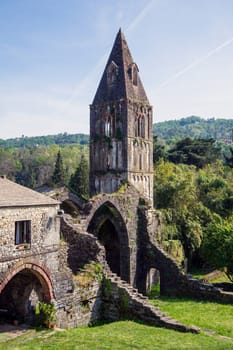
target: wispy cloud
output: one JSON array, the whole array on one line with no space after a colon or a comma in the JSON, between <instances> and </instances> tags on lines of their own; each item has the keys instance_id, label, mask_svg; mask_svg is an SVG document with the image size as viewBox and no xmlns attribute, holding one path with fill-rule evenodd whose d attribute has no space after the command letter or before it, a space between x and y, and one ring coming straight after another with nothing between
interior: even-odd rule
<instances>
[{"instance_id":1,"label":"wispy cloud","mask_svg":"<svg viewBox=\"0 0 233 350\"><path fill-rule=\"evenodd\" d=\"M158 1L159 0L150 0L147 5L141 10L140 11L133 21L130 23L126 29L126 32L129 33L131 32L141 23L148 13L154 6Z\"/></svg>"},{"instance_id":2,"label":"wispy cloud","mask_svg":"<svg viewBox=\"0 0 233 350\"><path fill-rule=\"evenodd\" d=\"M177 79L181 76L183 75L197 66L208 60L209 58L217 53L226 47L232 44L233 42L233 37L223 42L222 44L211 50L206 54L202 56L198 59L194 61L190 64L188 65L166 80L159 85L156 90L157 90L168 85L171 82Z\"/></svg>"}]
</instances>

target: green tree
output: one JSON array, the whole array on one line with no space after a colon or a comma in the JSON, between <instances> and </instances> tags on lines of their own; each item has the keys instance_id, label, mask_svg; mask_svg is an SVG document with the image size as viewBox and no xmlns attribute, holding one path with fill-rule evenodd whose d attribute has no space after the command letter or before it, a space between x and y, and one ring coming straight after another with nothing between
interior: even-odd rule
<instances>
[{"instance_id":1,"label":"green tree","mask_svg":"<svg viewBox=\"0 0 233 350\"><path fill-rule=\"evenodd\" d=\"M84 155L82 154L80 162L75 172L71 177L69 182L69 186L72 192L79 196L84 198L87 199L89 195L89 170L88 163Z\"/></svg>"},{"instance_id":2,"label":"green tree","mask_svg":"<svg viewBox=\"0 0 233 350\"><path fill-rule=\"evenodd\" d=\"M186 138L181 140L176 143L175 147L170 150L169 149L168 160L176 164L183 163L183 164L194 165L198 167L198 168L202 168L206 165L215 161L221 157L220 148L215 145L215 139L196 139L192 140L191 138Z\"/></svg>"},{"instance_id":3,"label":"green tree","mask_svg":"<svg viewBox=\"0 0 233 350\"><path fill-rule=\"evenodd\" d=\"M229 151L230 155L228 156L225 155L224 157L225 159L226 165L232 168L233 168L233 146Z\"/></svg>"},{"instance_id":4,"label":"green tree","mask_svg":"<svg viewBox=\"0 0 233 350\"><path fill-rule=\"evenodd\" d=\"M219 216L215 214L215 220L206 227L202 247L203 254L207 261L211 264L216 268L221 269L225 269L228 277L233 282L233 228L233 219L232 215L230 218L224 220Z\"/></svg>"},{"instance_id":5,"label":"green tree","mask_svg":"<svg viewBox=\"0 0 233 350\"><path fill-rule=\"evenodd\" d=\"M159 161L159 159L166 159L167 155L165 148L165 143L160 139L156 136L153 136L153 162L155 163Z\"/></svg>"},{"instance_id":6,"label":"green tree","mask_svg":"<svg viewBox=\"0 0 233 350\"><path fill-rule=\"evenodd\" d=\"M54 172L52 178L53 184L60 186L64 185L65 179L65 174L63 164L62 156L60 150L57 154L57 156L55 164Z\"/></svg>"},{"instance_id":7,"label":"green tree","mask_svg":"<svg viewBox=\"0 0 233 350\"><path fill-rule=\"evenodd\" d=\"M199 198L204 205L210 209L213 213L217 213L223 217L231 216L233 211L233 169L223 166L222 162L219 161L215 163L210 164L203 169L199 170L197 174L197 186L198 194Z\"/></svg>"},{"instance_id":8,"label":"green tree","mask_svg":"<svg viewBox=\"0 0 233 350\"><path fill-rule=\"evenodd\" d=\"M155 208L162 210L163 220L163 231L164 239L177 239L181 241L185 252L185 256L188 258L190 263L194 252L200 247L202 236L202 223L201 212L204 220L204 210L198 200L198 192L196 186L196 173L195 168L185 165L178 165L160 160L155 167L154 186L154 201Z\"/></svg>"}]
</instances>

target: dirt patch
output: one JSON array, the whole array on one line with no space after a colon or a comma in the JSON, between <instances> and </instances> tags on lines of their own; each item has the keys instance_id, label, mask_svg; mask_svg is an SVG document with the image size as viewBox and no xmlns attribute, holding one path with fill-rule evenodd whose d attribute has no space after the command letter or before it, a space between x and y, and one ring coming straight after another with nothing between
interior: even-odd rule
<instances>
[{"instance_id":1,"label":"dirt patch","mask_svg":"<svg viewBox=\"0 0 233 350\"><path fill-rule=\"evenodd\" d=\"M29 331L30 327L24 324L17 326L9 324L0 324L0 342L6 341L7 340L12 339L21 335L24 334Z\"/></svg>"}]
</instances>

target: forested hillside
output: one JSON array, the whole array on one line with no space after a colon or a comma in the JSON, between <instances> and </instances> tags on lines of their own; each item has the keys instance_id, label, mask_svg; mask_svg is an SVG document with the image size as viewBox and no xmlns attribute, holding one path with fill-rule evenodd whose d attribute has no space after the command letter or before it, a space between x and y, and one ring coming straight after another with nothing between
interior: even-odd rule
<instances>
[{"instance_id":1,"label":"forested hillside","mask_svg":"<svg viewBox=\"0 0 233 350\"><path fill-rule=\"evenodd\" d=\"M175 121L171 121L154 124L154 147L153 151L154 169L154 208L159 211L162 218L162 236L163 244L177 253L174 243L184 251L189 267L201 265L224 269L233 281L233 259L232 255L233 245L233 147L232 141L233 120L206 120L196 117L190 117ZM77 195L88 198L88 155L89 151L88 136L80 134L70 135L66 134L28 138L24 137L0 142L0 174L5 174L9 178L23 185L33 188L46 184L53 187L66 186ZM215 141L216 136L219 141Z\"/></svg>"},{"instance_id":2,"label":"forested hillside","mask_svg":"<svg viewBox=\"0 0 233 350\"><path fill-rule=\"evenodd\" d=\"M18 148L27 147L42 146L46 146L55 144L59 145L72 144L79 144L83 145L88 144L89 140L89 136L84 134L75 134L59 133L61 134L53 135L41 136L29 137L23 136L19 138L15 138L7 139L6 140L0 139L0 148L11 148L15 147Z\"/></svg>"},{"instance_id":3,"label":"forested hillside","mask_svg":"<svg viewBox=\"0 0 233 350\"><path fill-rule=\"evenodd\" d=\"M25 186L33 188L46 184L56 186L56 182L53 181L53 176L54 174L56 162L59 152L62 160L62 168L64 180L62 184L68 184L72 174L74 174L80 162L82 155L88 160L89 149L88 145L73 144L67 145L60 145L52 144L54 145L17 148L0 148L0 174L4 174L9 178Z\"/></svg>"},{"instance_id":4,"label":"forested hillside","mask_svg":"<svg viewBox=\"0 0 233 350\"><path fill-rule=\"evenodd\" d=\"M216 140L225 141L233 141L233 119L216 119L212 118L207 120L196 116L190 116L192 117L182 118L178 120L172 120L155 123L153 125L153 134L162 139L169 140L177 140L189 137L189 138L202 139L208 139L212 138ZM11 148L16 147L16 148L40 146L44 146L56 144L58 145L77 144L86 145L89 141L89 135L83 134L75 134L62 133L55 135L39 136L31 137L23 136L19 138L13 138L4 140L0 138L0 148Z\"/></svg>"},{"instance_id":5,"label":"forested hillside","mask_svg":"<svg viewBox=\"0 0 233 350\"><path fill-rule=\"evenodd\" d=\"M196 116L191 116L186 118L182 118L178 120L171 120L157 123L153 124L153 134L163 139L174 139L176 140L188 137L193 138L200 139L207 139L212 138L216 140L228 140L228 141L233 139L233 119L216 119L212 118L207 120Z\"/></svg>"}]
</instances>

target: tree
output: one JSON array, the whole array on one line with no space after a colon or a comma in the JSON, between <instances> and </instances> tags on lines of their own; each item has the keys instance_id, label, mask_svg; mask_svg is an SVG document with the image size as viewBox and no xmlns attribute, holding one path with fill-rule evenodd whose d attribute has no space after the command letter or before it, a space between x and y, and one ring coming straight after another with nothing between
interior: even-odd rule
<instances>
[{"instance_id":1,"label":"tree","mask_svg":"<svg viewBox=\"0 0 233 350\"><path fill-rule=\"evenodd\" d=\"M230 153L229 157L225 155L224 157L225 159L226 165L232 168L233 168L233 147L231 148L230 149Z\"/></svg>"},{"instance_id":2,"label":"tree","mask_svg":"<svg viewBox=\"0 0 233 350\"><path fill-rule=\"evenodd\" d=\"M215 139L196 139L192 140L191 138L186 138L177 142L174 148L169 151L168 159L176 164L183 163L183 164L194 165L198 167L198 168L202 168L206 165L215 161L221 157L220 152L220 148L215 146Z\"/></svg>"},{"instance_id":3,"label":"tree","mask_svg":"<svg viewBox=\"0 0 233 350\"><path fill-rule=\"evenodd\" d=\"M89 195L89 170L88 163L84 155L82 154L80 162L75 172L71 177L69 182L69 186L72 192L83 198L87 199Z\"/></svg>"},{"instance_id":4,"label":"tree","mask_svg":"<svg viewBox=\"0 0 233 350\"><path fill-rule=\"evenodd\" d=\"M231 216L233 211L233 173L232 169L225 166L223 166L222 162L218 161L216 163L210 164L203 169L199 170L197 174L198 195L203 204L211 210L211 211L220 215L223 217Z\"/></svg>"},{"instance_id":5,"label":"tree","mask_svg":"<svg viewBox=\"0 0 233 350\"><path fill-rule=\"evenodd\" d=\"M167 155L165 148L165 143L160 139L156 136L153 136L153 163L155 163L159 161L159 159L166 159Z\"/></svg>"},{"instance_id":6,"label":"tree","mask_svg":"<svg viewBox=\"0 0 233 350\"><path fill-rule=\"evenodd\" d=\"M64 185L65 179L65 174L63 164L62 156L60 150L57 154L57 156L54 171L52 178L53 183L56 185L60 186Z\"/></svg>"},{"instance_id":7,"label":"tree","mask_svg":"<svg viewBox=\"0 0 233 350\"><path fill-rule=\"evenodd\" d=\"M233 228L233 217L224 220L219 216L215 214L215 220L206 227L202 247L203 254L206 259L210 263L216 268L221 269L225 269L228 277L233 282Z\"/></svg>"},{"instance_id":8,"label":"tree","mask_svg":"<svg viewBox=\"0 0 233 350\"><path fill-rule=\"evenodd\" d=\"M204 209L198 201L198 194L195 181L196 177L196 173L195 168L185 165L177 165L161 160L155 165L154 186L154 190L155 208L161 210L163 219L163 235L165 239L179 239L182 243L185 252L185 256L189 259L189 265L190 263L194 252L200 247L202 236L202 215L204 220Z\"/></svg>"}]
</instances>

